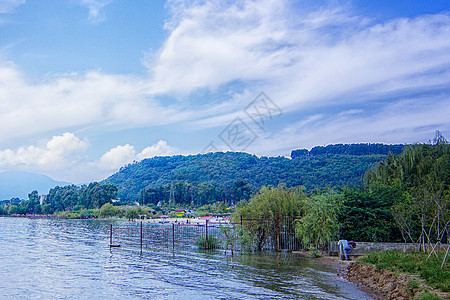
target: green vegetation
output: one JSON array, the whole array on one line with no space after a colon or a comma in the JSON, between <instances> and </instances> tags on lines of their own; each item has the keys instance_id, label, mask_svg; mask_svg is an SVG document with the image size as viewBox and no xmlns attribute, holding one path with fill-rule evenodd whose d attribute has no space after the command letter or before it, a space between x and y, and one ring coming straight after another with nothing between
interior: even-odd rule
<instances>
[{"instance_id":1,"label":"green vegetation","mask_svg":"<svg viewBox=\"0 0 450 300\"><path fill-rule=\"evenodd\" d=\"M402 241L402 235L392 213L392 206L398 198L400 194L396 188L386 187L369 190L370 189L364 187L356 189L345 188L340 190L343 198L343 205L340 211L339 220L340 226L340 238L364 242L398 242Z\"/></svg>"},{"instance_id":2,"label":"green vegetation","mask_svg":"<svg viewBox=\"0 0 450 300\"><path fill-rule=\"evenodd\" d=\"M125 213L125 217L129 220L138 219L142 216L148 217L147 218L152 216L149 211L149 208L145 208L138 206L136 207L126 207Z\"/></svg>"},{"instance_id":3,"label":"green vegetation","mask_svg":"<svg viewBox=\"0 0 450 300\"><path fill-rule=\"evenodd\" d=\"M201 237L196 241L196 245L199 249L204 250L210 250L219 249L220 244L218 239L215 237L209 234L207 239L205 235Z\"/></svg>"},{"instance_id":4,"label":"green vegetation","mask_svg":"<svg viewBox=\"0 0 450 300\"><path fill-rule=\"evenodd\" d=\"M441 296L440 298L438 295L430 293L431 292L426 292L422 294L416 299L419 300L441 300Z\"/></svg>"},{"instance_id":5,"label":"green vegetation","mask_svg":"<svg viewBox=\"0 0 450 300\"><path fill-rule=\"evenodd\" d=\"M301 218L296 221L295 228L295 232L298 237L300 237L304 245L312 245L311 250L318 250L323 245L327 245L330 240L337 236L340 225L338 221L338 217L342 206L342 195L332 192L322 192L324 193L315 194L304 200L302 211Z\"/></svg>"},{"instance_id":6,"label":"green vegetation","mask_svg":"<svg viewBox=\"0 0 450 300\"><path fill-rule=\"evenodd\" d=\"M307 196L303 188L288 188L285 186L279 186L278 188L268 187L262 187L260 191L249 201L243 201L238 204L232 218L236 224L242 218L247 220L243 227L243 240L245 247L251 250L254 248L258 251L262 250L265 244L270 238L276 239L276 223L273 221L279 216L300 216L304 200Z\"/></svg>"},{"instance_id":7,"label":"green vegetation","mask_svg":"<svg viewBox=\"0 0 450 300\"><path fill-rule=\"evenodd\" d=\"M239 218L248 219L243 226L242 239L259 251L268 239L274 240L276 232L275 220L278 216L296 216L295 232L305 247L318 250L330 240L343 238L361 241L390 242L421 242L425 250L425 244L448 243L450 234L449 230L450 220L450 146L438 131L433 144L422 144L403 147L403 153L395 155L391 153L374 168L367 171L360 187L348 187L333 189L319 189L308 193L307 189L282 185L277 188L264 187L249 200L239 203L233 216L235 222L239 222ZM330 149L338 154L352 149L341 145ZM310 155L309 151L300 151L295 154L296 159ZM328 146L315 151L326 153Z\"/></svg>"},{"instance_id":8,"label":"green vegetation","mask_svg":"<svg viewBox=\"0 0 450 300\"><path fill-rule=\"evenodd\" d=\"M239 222L240 218L256 220L246 222L246 230L242 232L241 239L257 249L262 249L266 240L273 239L276 232L272 221L279 216L297 216L290 225L304 244L318 249L335 237L363 241L399 242L444 243L449 240L450 210L450 146L438 131L433 143L409 146L372 144L334 145L292 151L291 159L283 157L258 157L244 153L210 153L202 155L163 157L156 157L126 166L102 183L93 183L81 186L72 185L51 189L41 205L36 191L30 192L28 201L13 199L7 204L0 206L0 214L57 214L63 217L78 217L83 218L116 216L130 219L149 214L139 208L122 208L112 205L112 199L119 199L122 205L138 200L143 204L171 216L175 216L175 209L196 209L190 216L201 216L232 213L235 206L234 220ZM260 222L261 218L272 222Z\"/></svg>"},{"instance_id":9,"label":"green vegetation","mask_svg":"<svg viewBox=\"0 0 450 300\"><path fill-rule=\"evenodd\" d=\"M277 186L284 183L287 187L304 186L308 192L319 188L348 186L355 187L362 183L363 174L370 168L384 159L389 151L393 153L400 153L404 145L360 144L350 145L333 145L325 147L316 147L309 151L305 149L292 151L291 159L284 157L259 157L245 153L221 152L186 156L156 157L128 165L103 182L115 184L118 188L118 196L123 202L138 201L146 205L150 203L163 205L169 203L195 207L213 203L219 201L228 205L237 203L242 200L247 200L263 186Z\"/></svg>"},{"instance_id":10,"label":"green vegetation","mask_svg":"<svg viewBox=\"0 0 450 300\"><path fill-rule=\"evenodd\" d=\"M375 265L379 269L385 269L419 275L432 287L440 289L445 292L450 292L450 265L446 264L441 270L441 264L446 252L440 251L439 257L433 256L427 260L428 254L421 252L409 252L387 251L385 252L376 252L368 254L363 257L357 262Z\"/></svg>"},{"instance_id":11,"label":"green vegetation","mask_svg":"<svg viewBox=\"0 0 450 300\"><path fill-rule=\"evenodd\" d=\"M237 207L235 212L232 217L235 223L239 223L242 217L244 221L241 230L241 239L246 249L260 251L264 248L265 243L270 240L275 241L277 234L277 227L280 221L279 217L297 217L295 218L283 218L282 225L291 229L302 242L306 246L312 250L317 250L328 244L330 240L338 235L339 225L338 219L340 210L342 206L342 198L341 194L328 190L320 192L316 192L309 197L303 188L288 188L282 184L278 188L270 187L262 187L260 191L248 202L242 201Z\"/></svg>"},{"instance_id":12,"label":"green vegetation","mask_svg":"<svg viewBox=\"0 0 450 300\"><path fill-rule=\"evenodd\" d=\"M426 243L441 242L449 239L450 211L450 145L438 131L433 145L427 144L407 146L401 154L396 156L391 155L376 168L366 173L365 180L368 193L377 193L381 190L386 192L386 196L394 200L391 210L394 218L401 231L404 242L420 242L424 247Z\"/></svg>"},{"instance_id":13,"label":"green vegetation","mask_svg":"<svg viewBox=\"0 0 450 300\"><path fill-rule=\"evenodd\" d=\"M234 228L227 226L220 226L220 231L223 235L224 239L223 244L223 248L226 250L230 249L232 254L233 256L234 254L234 248L237 243L239 240L239 238L234 229Z\"/></svg>"},{"instance_id":14,"label":"green vegetation","mask_svg":"<svg viewBox=\"0 0 450 300\"><path fill-rule=\"evenodd\" d=\"M111 201L117 198L117 187L112 184L107 184L94 182L87 185L80 186L72 185L61 187L58 186L50 190L48 194L41 200L37 191L32 191L28 196L28 201L23 201L12 199L8 204L0 206L0 214L6 215L45 214L55 214L60 217L65 218L82 218L101 217L113 215L116 216L124 212L118 210L114 211L114 208L107 210L108 206L101 210L106 203L112 206Z\"/></svg>"}]
</instances>

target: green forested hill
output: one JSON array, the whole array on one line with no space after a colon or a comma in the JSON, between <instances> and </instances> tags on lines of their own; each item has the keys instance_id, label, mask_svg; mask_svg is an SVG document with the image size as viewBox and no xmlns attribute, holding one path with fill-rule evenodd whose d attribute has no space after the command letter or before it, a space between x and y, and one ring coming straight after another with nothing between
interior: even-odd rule
<instances>
[{"instance_id":1,"label":"green forested hill","mask_svg":"<svg viewBox=\"0 0 450 300\"><path fill-rule=\"evenodd\" d=\"M245 153L231 152L222 152L184 156L156 157L131 164L122 168L115 174L105 180L105 182L116 184L119 190L119 198L123 201L139 201L149 203L167 202L171 201L175 203L201 205L218 201L229 203L248 198L262 186L267 185L277 186L282 183L289 187L301 185L308 190L330 186L355 186L360 184L365 171L386 157L386 153L390 151L397 153L401 152L403 145L361 144L333 145L325 147L316 147L309 151L304 149L292 151L292 158L280 157L259 157Z\"/></svg>"}]
</instances>

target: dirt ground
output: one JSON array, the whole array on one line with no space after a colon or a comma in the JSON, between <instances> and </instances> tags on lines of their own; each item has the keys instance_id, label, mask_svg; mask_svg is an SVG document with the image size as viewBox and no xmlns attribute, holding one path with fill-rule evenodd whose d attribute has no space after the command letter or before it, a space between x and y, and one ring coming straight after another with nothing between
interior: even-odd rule
<instances>
[{"instance_id":1,"label":"dirt ground","mask_svg":"<svg viewBox=\"0 0 450 300\"><path fill-rule=\"evenodd\" d=\"M404 274L395 274L391 271L387 270L378 270L375 268L368 265L354 263L354 261L343 261L336 257L330 257L326 256L318 258L318 259L327 264L335 264L338 275L356 285L363 291L374 299L413 299L425 291L429 291L438 295L443 299L449 299L450 293L444 293L434 290L425 283L419 276ZM416 289L412 289L409 284L411 280L413 280L418 283Z\"/></svg>"}]
</instances>

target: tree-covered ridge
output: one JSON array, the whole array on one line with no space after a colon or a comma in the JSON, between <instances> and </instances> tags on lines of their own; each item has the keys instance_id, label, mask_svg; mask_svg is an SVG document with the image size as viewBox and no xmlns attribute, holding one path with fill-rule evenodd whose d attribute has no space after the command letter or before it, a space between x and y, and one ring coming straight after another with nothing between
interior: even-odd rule
<instances>
[{"instance_id":1,"label":"tree-covered ridge","mask_svg":"<svg viewBox=\"0 0 450 300\"><path fill-rule=\"evenodd\" d=\"M142 201L146 203L153 203L174 201L176 203L202 205L217 201L229 203L249 198L249 193L254 193L263 186L277 186L282 183L289 187L303 185L308 191L329 186L358 186L362 181L362 177L367 170L385 158L385 154L372 154L377 152L387 153L391 151L398 152L403 145L355 144L351 145L336 145L314 148L310 152L318 155L293 155L294 159L283 157L259 157L250 154L237 152L220 152L185 156L155 157L123 167L120 171L108 178L104 182L116 184L119 190L118 197L123 201ZM345 154L340 153L342 147L346 149ZM297 153L304 150L294 150L293 153ZM373 153L368 155L362 153Z\"/></svg>"},{"instance_id":2,"label":"tree-covered ridge","mask_svg":"<svg viewBox=\"0 0 450 300\"><path fill-rule=\"evenodd\" d=\"M314 147L309 151L306 149L299 149L291 151L291 158L297 158L302 156L313 155L315 156L320 155L354 155L358 156L373 155L388 155L389 153L396 154L400 154L405 146L400 144L388 145L378 143L372 144L368 144L361 143L359 144L336 144L324 146L318 146Z\"/></svg>"}]
</instances>

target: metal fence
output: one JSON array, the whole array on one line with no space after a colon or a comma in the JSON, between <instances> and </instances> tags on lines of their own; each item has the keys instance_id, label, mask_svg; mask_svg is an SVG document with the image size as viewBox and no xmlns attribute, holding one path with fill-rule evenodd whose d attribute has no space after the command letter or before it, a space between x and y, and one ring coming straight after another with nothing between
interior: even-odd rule
<instances>
[{"instance_id":1,"label":"metal fence","mask_svg":"<svg viewBox=\"0 0 450 300\"><path fill-rule=\"evenodd\" d=\"M215 222L208 220L198 224L176 222L172 223L166 223L132 222L118 226L110 225L110 248L128 248L142 251L151 250L171 250L175 252L187 252L199 249L209 250L220 249L233 253L237 251L289 251L300 250L302 246L299 240L295 237L294 224L297 217L278 216L274 219L247 219L241 218L240 222L234 223Z\"/></svg>"}]
</instances>

